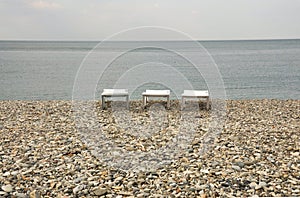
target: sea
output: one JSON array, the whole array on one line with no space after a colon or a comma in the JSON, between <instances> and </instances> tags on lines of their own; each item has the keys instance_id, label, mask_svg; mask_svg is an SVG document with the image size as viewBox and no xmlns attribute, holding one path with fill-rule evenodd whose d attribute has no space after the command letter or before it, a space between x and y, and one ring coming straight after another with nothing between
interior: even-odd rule
<instances>
[{"instance_id":1,"label":"sea","mask_svg":"<svg viewBox=\"0 0 300 198\"><path fill-rule=\"evenodd\" d=\"M93 94L87 93L87 99L98 99L103 88L129 88L132 99L139 99L143 90L151 88L156 89L169 88L173 90L172 86L181 89L191 89L191 87L185 87L187 81L195 89L210 89L216 87L213 83L218 82L219 89L223 89L228 99L300 99L300 39L291 40L253 40L219 41L111 41L106 43L97 41L0 41L0 100L72 100L78 87L82 90L93 91ZM197 59L196 64L188 58Z\"/></svg>"}]
</instances>

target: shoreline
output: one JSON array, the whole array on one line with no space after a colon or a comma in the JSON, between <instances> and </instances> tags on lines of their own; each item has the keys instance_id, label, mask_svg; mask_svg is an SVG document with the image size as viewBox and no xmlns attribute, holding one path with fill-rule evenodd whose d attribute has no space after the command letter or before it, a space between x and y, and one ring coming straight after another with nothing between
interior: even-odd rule
<instances>
[{"instance_id":1,"label":"shoreline","mask_svg":"<svg viewBox=\"0 0 300 198\"><path fill-rule=\"evenodd\" d=\"M300 196L300 134L300 100L288 99L284 100L274 99L248 99L246 100L226 100L227 108L223 132L216 138L216 142L212 149L203 155L199 154L200 143L197 139L207 130L211 112L204 109L198 111L196 134L189 151L168 165L149 172L125 172L105 165L102 161L91 154L90 148L81 141L74 118L71 101L54 100L50 101L0 101L0 196L8 197L12 196L25 197L38 194L44 197L97 197L101 196L114 197L118 196L129 197L161 197L165 196L190 197L200 196L204 197L257 196ZM167 118L168 124L160 126L167 131L162 130L150 137L137 137L128 135L125 130L121 131L112 117L111 111L101 110L97 104L99 123L107 126L105 131L110 138L118 142L125 150L146 152L167 143L169 139L176 131L178 126L177 117L179 110L178 103L173 101L170 110L164 111L170 114ZM148 123L150 112L156 109L140 110L140 100L132 102L132 117L142 123Z\"/></svg>"},{"instance_id":2,"label":"shoreline","mask_svg":"<svg viewBox=\"0 0 300 198\"><path fill-rule=\"evenodd\" d=\"M85 99L87 100L78 100L66 99L68 100L60 99L54 99L56 100L48 99L46 100L42 99L38 100L34 99L35 100L29 99L22 99L14 100L8 99L0 100L0 104L2 102L25 102L25 103L29 102L33 102L35 103L40 102L44 103L45 102L67 102L67 103L79 101L77 102L101 102L101 100L100 98L96 100ZM300 99L288 98L284 99L278 98L257 98L253 99L224 99L226 100L220 99L214 99L224 101L227 103L234 102L234 101L239 102L251 102L274 101L282 102L295 101L300 101ZM142 102L142 99L129 99L129 102L132 103L138 103ZM181 99L170 99L170 102L174 103L175 102L176 103L181 101ZM165 100L164 99L160 99L158 100L151 100L149 101L158 102L165 102ZM201 99L198 101L206 101L202 99ZM192 101L196 101L196 99L192 99ZM118 101L124 101L122 99Z\"/></svg>"}]
</instances>

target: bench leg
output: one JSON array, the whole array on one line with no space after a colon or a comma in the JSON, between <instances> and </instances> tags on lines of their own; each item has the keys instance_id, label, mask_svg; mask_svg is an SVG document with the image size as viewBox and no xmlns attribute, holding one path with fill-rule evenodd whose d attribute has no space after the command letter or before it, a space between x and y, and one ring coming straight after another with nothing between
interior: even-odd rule
<instances>
[{"instance_id":1,"label":"bench leg","mask_svg":"<svg viewBox=\"0 0 300 198\"><path fill-rule=\"evenodd\" d=\"M105 96L101 96L101 104L103 110L105 107Z\"/></svg>"},{"instance_id":2,"label":"bench leg","mask_svg":"<svg viewBox=\"0 0 300 198\"><path fill-rule=\"evenodd\" d=\"M146 96L143 96L143 108L145 108L146 104Z\"/></svg>"},{"instance_id":3,"label":"bench leg","mask_svg":"<svg viewBox=\"0 0 300 198\"><path fill-rule=\"evenodd\" d=\"M129 96L126 96L126 106L128 110L129 108Z\"/></svg>"},{"instance_id":4,"label":"bench leg","mask_svg":"<svg viewBox=\"0 0 300 198\"><path fill-rule=\"evenodd\" d=\"M210 103L209 105L210 101L208 97L207 100L207 102L206 109L209 110L209 107Z\"/></svg>"},{"instance_id":5,"label":"bench leg","mask_svg":"<svg viewBox=\"0 0 300 198\"><path fill-rule=\"evenodd\" d=\"M182 97L181 104L181 110L185 109L184 108L185 102L184 97Z\"/></svg>"},{"instance_id":6,"label":"bench leg","mask_svg":"<svg viewBox=\"0 0 300 198\"><path fill-rule=\"evenodd\" d=\"M171 97L167 96L167 108L170 109L170 98Z\"/></svg>"}]
</instances>

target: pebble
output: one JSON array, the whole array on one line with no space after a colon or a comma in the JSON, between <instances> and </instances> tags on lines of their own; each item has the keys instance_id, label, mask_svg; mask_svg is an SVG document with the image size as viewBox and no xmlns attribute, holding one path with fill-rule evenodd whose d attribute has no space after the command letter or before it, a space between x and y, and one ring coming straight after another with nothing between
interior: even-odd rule
<instances>
[{"instance_id":1,"label":"pebble","mask_svg":"<svg viewBox=\"0 0 300 198\"><path fill-rule=\"evenodd\" d=\"M205 143L209 145L211 141L201 139L209 130L211 111L201 110L195 116L198 126L195 131L195 138L185 151L181 152L180 157L154 170L145 170L125 171L121 168L110 166L101 157L97 155L98 127L88 114L81 124L75 123L75 111L72 107L71 101L0 101L0 122L4 127L0 131L0 165L1 169L0 180L0 197L58 197L62 198L81 197L207 197L249 197L253 196L266 197L276 196L281 197L300 197L299 178L299 128L300 100L249 100L235 101L227 100L226 119L223 132L217 137L215 146L202 153L201 145ZM167 111L167 119L158 123L156 127L157 133L145 130L141 127L149 122L154 110L148 111L140 108L141 101L131 103L131 111L133 120L131 128L137 127L134 135L129 132L130 128L122 129L110 110L102 110L97 102L96 106L97 122L103 124L102 130L106 137L114 140L120 148L129 148L128 152L146 152L157 149L169 144L169 139L174 137L178 131L180 114L178 103L172 101L171 109ZM82 135L89 135L78 131L89 129L91 126L95 132L90 135L95 141L95 145L86 144ZM87 105L83 105L81 111L85 111ZM145 136L138 135L141 131L145 132ZM156 158L155 164L161 160ZM112 152L118 155L118 150ZM110 158L111 163L116 158ZM141 160L139 166L142 166L143 160ZM4 187L11 185L11 189Z\"/></svg>"},{"instance_id":2,"label":"pebble","mask_svg":"<svg viewBox=\"0 0 300 198\"><path fill-rule=\"evenodd\" d=\"M12 171L10 174L13 176L15 176L19 174L19 172L17 171Z\"/></svg>"},{"instance_id":3,"label":"pebble","mask_svg":"<svg viewBox=\"0 0 300 198\"><path fill-rule=\"evenodd\" d=\"M240 171L242 169L238 166L234 165L232 165L232 168L237 171Z\"/></svg>"},{"instance_id":4,"label":"pebble","mask_svg":"<svg viewBox=\"0 0 300 198\"><path fill-rule=\"evenodd\" d=\"M119 195L128 196L130 196L134 194L131 192L119 191L121 192L118 192Z\"/></svg>"},{"instance_id":5,"label":"pebble","mask_svg":"<svg viewBox=\"0 0 300 198\"><path fill-rule=\"evenodd\" d=\"M138 194L137 193L137 198L142 198L146 197L146 194L142 193Z\"/></svg>"},{"instance_id":6,"label":"pebble","mask_svg":"<svg viewBox=\"0 0 300 198\"><path fill-rule=\"evenodd\" d=\"M263 182L258 182L260 183L256 186L255 187L256 190L259 189L263 188L267 186L267 183Z\"/></svg>"},{"instance_id":7,"label":"pebble","mask_svg":"<svg viewBox=\"0 0 300 198\"><path fill-rule=\"evenodd\" d=\"M17 193L12 194L18 198L27 198L27 195L23 193L15 192Z\"/></svg>"},{"instance_id":8,"label":"pebble","mask_svg":"<svg viewBox=\"0 0 300 198\"><path fill-rule=\"evenodd\" d=\"M270 162L274 163L275 161L273 158L268 156L267 158Z\"/></svg>"},{"instance_id":9,"label":"pebble","mask_svg":"<svg viewBox=\"0 0 300 198\"><path fill-rule=\"evenodd\" d=\"M241 168L242 168L246 165L242 162L238 161L239 162L234 163Z\"/></svg>"},{"instance_id":10,"label":"pebble","mask_svg":"<svg viewBox=\"0 0 300 198\"><path fill-rule=\"evenodd\" d=\"M77 178L74 180L74 183L78 183L82 181L84 179L81 177Z\"/></svg>"},{"instance_id":11,"label":"pebble","mask_svg":"<svg viewBox=\"0 0 300 198\"><path fill-rule=\"evenodd\" d=\"M8 184L9 185L4 185L0 188L4 191L8 193L11 192L12 192L13 188L12 185Z\"/></svg>"},{"instance_id":12,"label":"pebble","mask_svg":"<svg viewBox=\"0 0 300 198\"><path fill-rule=\"evenodd\" d=\"M100 196L103 195L107 193L107 189L105 188L97 188L93 190L93 194L98 195L96 196Z\"/></svg>"},{"instance_id":13,"label":"pebble","mask_svg":"<svg viewBox=\"0 0 300 198\"><path fill-rule=\"evenodd\" d=\"M6 172L2 175L5 177L7 177L11 175L11 173L10 172Z\"/></svg>"},{"instance_id":14,"label":"pebble","mask_svg":"<svg viewBox=\"0 0 300 198\"><path fill-rule=\"evenodd\" d=\"M254 156L257 158L261 158L261 154L259 153L254 153Z\"/></svg>"},{"instance_id":15,"label":"pebble","mask_svg":"<svg viewBox=\"0 0 300 198\"><path fill-rule=\"evenodd\" d=\"M123 180L123 177L117 177L115 180L115 182L119 182Z\"/></svg>"},{"instance_id":16,"label":"pebble","mask_svg":"<svg viewBox=\"0 0 300 198\"><path fill-rule=\"evenodd\" d=\"M73 189L73 193L76 194L80 191L82 191L83 190L85 186L83 185L79 185L77 186Z\"/></svg>"},{"instance_id":17,"label":"pebble","mask_svg":"<svg viewBox=\"0 0 300 198\"><path fill-rule=\"evenodd\" d=\"M209 172L209 170L207 169L201 169L200 172L203 173L208 174Z\"/></svg>"},{"instance_id":18,"label":"pebble","mask_svg":"<svg viewBox=\"0 0 300 198\"><path fill-rule=\"evenodd\" d=\"M204 192L202 195L201 193L201 198L207 198L207 196Z\"/></svg>"},{"instance_id":19,"label":"pebble","mask_svg":"<svg viewBox=\"0 0 300 198\"><path fill-rule=\"evenodd\" d=\"M251 182L249 185L250 188L254 189L258 186L257 185L255 182Z\"/></svg>"},{"instance_id":20,"label":"pebble","mask_svg":"<svg viewBox=\"0 0 300 198\"><path fill-rule=\"evenodd\" d=\"M4 191L0 191L0 195L6 196L8 193Z\"/></svg>"},{"instance_id":21,"label":"pebble","mask_svg":"<svg viewBox=\"0 0 300 198\"><path fill-rule=\"evenodd\" d=\"M30 191L29 198L41 198L41 195L39 191L35 190L34 189L31 193Z\"/></svg>"}]
</instances>

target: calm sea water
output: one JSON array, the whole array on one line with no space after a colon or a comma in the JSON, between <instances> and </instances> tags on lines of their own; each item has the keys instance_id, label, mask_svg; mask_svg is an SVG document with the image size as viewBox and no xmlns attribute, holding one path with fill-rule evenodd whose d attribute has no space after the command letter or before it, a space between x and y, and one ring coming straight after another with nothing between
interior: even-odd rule
<instances>
[{"instance_id":1,"label":"calm sea water","mask_svg":"<svg viewBox=\"0 0 300 198\"><path fill-rule=\"evenodd\" d=\"M224 83L228 99L257 99L266 98L289 99L300 99L300 40L269 40L265 41L210 41L200 42L210 54L217 65ZM51 100L72 99L73 86L76 74L83 60L91 50L98 42L25 41L0 41L0 100ZM104 87L109 88L126 71L136 65L146 63L151 68L151 62L159 62L172 65L185 75L189 80L195 84L197 89L207 88L204 79L196 75L190 64L172 52L160 49L146 47L132 51L112 62L110 66L105 72L95 90L96 98ZM131 48L134 42L112 42L111 44L98 50L99 57L95 56L87 63L91 73L97 70L102 56L108 56L112 53L125 51ZM198 49L188 48L184 40L175 42L167 41L173 48L193 54ZM133 93L133 98L139 98L139 89L150 88L161 88L156 82L142 85ZM161 72L159 76L165 79L171 79L176 77L171 73ZM157 65L152 70L160 70Z\"/></svg>"}]
</instances>

